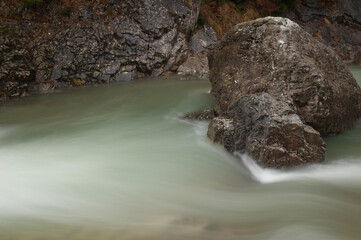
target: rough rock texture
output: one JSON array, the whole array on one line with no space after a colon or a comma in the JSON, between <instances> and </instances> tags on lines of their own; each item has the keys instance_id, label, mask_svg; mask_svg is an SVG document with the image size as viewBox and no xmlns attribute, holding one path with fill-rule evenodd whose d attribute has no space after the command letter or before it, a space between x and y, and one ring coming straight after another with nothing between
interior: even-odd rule
<instances>
[{"instance_id":1,"label":"rough rock texture","mask_svg":"<svg viewBox=\"0 0 361 240\"><path fill-rule=\"evenodd\" d=\"M344 60L357 60L361 59L361 0L345 0L330 2L328 5L321 7L319 1L311 0L303 0L300 7L295 10L295 11L285 14L285 16L299 23L303 29L316 37L322 42L333 48Z\"/></svg>"},{"instance_id":2,"label":"rough rock texture","mask_svg":"<svg viewBox=\"0 0 361 240\"><path fill-rule=\"evenodd\" d=\"M262 167L274 168L289 167L309 163L318 162L324 160L325 150L325 145L319 133L309 126L304 124L292 108L292 104L278 100L265 92L260 94L255 94L247 95L234 102L225 113L220 116L213 119L209 125L208 136L215 142L223 144L228 151L233 152L237 151L240 152L245 151L259 163Z\"/></svg>"},{"instance_id":3,"label":"rough rock texture","mask_svg":"<svg viewBox=\"0 0 361 240\"><path fill-rule=\"evenodd\" d=\"M202 79L207 79L209 76L209 70L208 57L206 53L198 53L190 52L187 56L187 58L183 64L181 64L177 70L177 74L179 75L196 77Z\"/></svg>"},{"instance_id":4,"label":"rough rock texture","mask_svg":"<svg viewBox=\"0 0 361 240\"><path fill-rule=\"evenodd\" d=\"M26 37L18 34L16 34L16 26L12 26L12 32L8 29L4 28L0 29L0 99L5 99L8 97L15 97L23 95L26 93L27 84L34 79L35 73L33 65L31 61L31 56L29 51L24 47L26 43Z\"/></svg>"},{"instance_id":5,"label":"rough rock texture","mask_svg":"<svg viewBox=\"0 0 361 240\"><path fill-rule=\"evenodd\" d=\"M210 71L210 80L212 84L212 92L216 98L216 110L218 114L225 112L232 103L244 95L263 92L293 102L297 113L303 121L324 134L336 134L351 126L361 115L361 91L355 80L345 64L341 60L331 49L316 40L310 35L301 29L296 23L284 18L267 17L262 19L239 24L232 28L212 52L209 57Z\"/></svg>"},{"instance_id":6,"label":"rough rock texture","mask_svg":"<svg viewBox=\"0 0 361 240\"><path fill-rule=\"evenodd\" d=\"M217 36L213 28L212 28L205 25L199 28L191 38L189 42L189 49L193 51L194 52L200 53L206 51L208 51L214 48L214 44L215 44L217 40Z\"/></svg>"},{"instance_id":7,"label":"rough rock texture","mask_svg":"<svg viewBox=\"0 0 361 240\"><path fill-rule=\"evenodd\" d=\"M210 120L214 118L215 116L214 111L209 109L206 109L201 111L185 114L187 115L183 116L184 119L197 120Z\"/></svg>"},{"instance_id":8,"label":"rough rock texture","mask_svg":"<svg viewBox=\"0 0 361 240\"><path fill-rule=\"evenodd\" d=\"M148 76L158 76L167 71L176 71L179 65L186 59L188 48L188 41L198 19L200 0L185 1L181 0L112 0L98 1L84 1L75 8L71 10L67 16L62 16L59 12L56 1L52 1L41 10L23 9L19 6L11 8L4 0L0 3L3 10L0 15L4 20L0 22L0 50L2 63L0 67L0 82L1 86L7 86L9 82L21 84L27 81L27 89L43 91L60 87L124 81L129 81L137 77ZM10 34L15 28L24 39L19 40ZM1 87L0 91L4 97L10 97L5 88ZM12 16L16 16L23 20L11 21Z\"/></svg>"},{"instance_id":9,"label":"rough rock texture","mask_svg":"<svg viewBox=\"0 0 361 240\"><path fill-rule=\"evenodd\" d=\"M217 37L215 32L212 28L205 25L199 29L195 33L191 38L189 42L189 46L188 47L190 51L184 63L178 68L177 73L181 75L188 75L203 79L207 79L209 76L208 52L213 49L217 41Z\"/></svg>"}]
</instances>

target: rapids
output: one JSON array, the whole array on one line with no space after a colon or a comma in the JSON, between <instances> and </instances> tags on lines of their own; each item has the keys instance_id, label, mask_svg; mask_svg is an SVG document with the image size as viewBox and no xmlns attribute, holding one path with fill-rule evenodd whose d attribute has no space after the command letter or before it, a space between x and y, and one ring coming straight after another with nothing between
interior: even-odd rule
<instances>
[{"instance_id":1,"label":"rapids","mask_svg":"<svg viewBox=\"0 0 361 240\"><path fill-rule=\"evenodd\" d=\"M361 238L361 120L352 129L341 135L325 139L327 143L326 161L322 163L288 170L272 170L259 168L247 155L233 156L217 145L212 144L206 137L207 122L180 120L182 114L213 106L213 100L209 93L210 84L206 81L170 79L161 78L130 83L88 88L75 88L52 94L42 94L10 101L0 106L0 240L7 240L64 240L126 240L211 239L234 240L355 240ZM361 66L349 65L357 80L361 84Z\"/></svg>"}]
</instances>

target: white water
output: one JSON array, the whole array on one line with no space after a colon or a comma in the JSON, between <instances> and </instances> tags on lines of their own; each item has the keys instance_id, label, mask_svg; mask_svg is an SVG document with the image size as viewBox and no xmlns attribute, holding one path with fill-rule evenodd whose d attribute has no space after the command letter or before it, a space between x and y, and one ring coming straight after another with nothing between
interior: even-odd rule
<instances>
[{"instance_id":1,"label":"white water","mask_svg":"<svg viewBox=\"0 0 361 240\"><path fill-rule=\"evenodd\" d=\"M219 146L213 145L206 137L207 123L179 120L181 114L213 105L208 93L210 86L206 81L182 81L174 79L160 79L127 84L85 89L74 89L55 94L41 95L9 102L0 108L0 239L68 239L72 240L125 239L185 239L308 240L361 239L361 122L343 135L326 139L328 145L327 158L324 163L285 171L261 169L245 155L238 158L227 153ZM360 68L352 67L354 74L361 80Z\"/></svg>"},{"instance_id":2,"label":"white water","mask_svg":"<svg viewBox=\"0 0 361 240\"><path fill-rule=\"evenodd\" d=\"M331 163L322 165L316 164L309 166L299 167L298 169L284 170L264 169L258 166L250 157L245 154L236 154L242 161L244 165L250 172L254 180L264 184L274 183L286 181L299 180L303 180L307 179L312 180L322 180L335 183L346 180L350 183L357 183L361 181L361 176L360 174L361 170L360 159L353 159L343 160L341 159L336 162ZM343 175L347 172L347 178Z\"/></svg>"}]
</instances>

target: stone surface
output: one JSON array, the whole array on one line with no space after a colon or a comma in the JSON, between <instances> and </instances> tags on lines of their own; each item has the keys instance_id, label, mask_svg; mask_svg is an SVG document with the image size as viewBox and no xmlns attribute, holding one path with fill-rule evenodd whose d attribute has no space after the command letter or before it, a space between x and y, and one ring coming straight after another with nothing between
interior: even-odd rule
<instances>
[{"instance_id":1,"label":"stone surface","mask_svg":"<svg viewBox=\"0 0 361 240\"><path fill-rule=\"evenodd\" d=\"M299 8L291 12L285 14L285 16L299 23L303 29L310 33L312 35L317 36L317 39L331 47L346 60L357 60L361 59L361 1L355 0L330 1L326 6L321 7L319 1L309 0L303 0Z\"/></svg>"},{"instance_id":2,"label":"stone surface","mask_svg":"<svg viewBox=\"0 0 361 240\"><path fill-rule=\"evenodd\" d=\"M33 64L30 59L31 59L31 54L25 46L27 40L25 36L18 32L18 27L16 24L12 23L6 27L0 26L0 99L3 100L13 97L23 96L26 95L27 84L33 80L35 76L35 72Z\"/></svg>"},{"instance_id":3,"label":"stone surface","mask_svg":"<svg viewBox=\"0 0 361 240\"><path fill-rule=\"evenodd\" d=\"M192 36L189 42L188 47L190 51L186 56L185 61L181 64L177 70L177 74L179 75L196 77L202 79L209 79L209 75L208 52L213 49L217 41L216 32L210 27L205 25L199 28Z\"/></svg>"},{"instance_id":4,"label":"stone surface","mask_svg":"<svg viewBox=\"0 0 361 240\"><path fill-rule=\"evenodd\" d=\"M231 152L246 152L257 161L259 165L269 168L277 168L290 167L305 164L319 162L324 159L325 151L326 147L319 133L311 127L303 123L300 118L293 109L292 103L286 103L282 100L279 100L266 93L245 95L231 105L226 112L212 120L208 129L208 135L213 141L224 145L227 150Z\"/></svg>"},{"instance_id":5,"label":"stone surface","mask_svg":"<svg viewBox=\"0 0 361 240\"><path fill-rule=\"evenodd\" d=\"M361 116L361 91L355 80L345 64L341 60L331 49L316 40L310 35L301 29L296 23L284 18L267 17L262 19L239 24L230 30L212 52L209 57L210 71L210 80L212 84L212 92L216 98L215 110L220 114L226 111L231 104L238 99L248 94L266 92L273 96L288 100L294 104L296 112L302 120L323 134L337 134L349 127Z\"/></svg>"},{"instance_id":6,"label":"stone surface","mask_svg":"<svg viewBox=\"0 0 361 240\"><path fill-rule=\"evenodd\" d=\"M187 58L184 63L181 64L177 70L177 74L179 75L186 76L192 76L201 79L208 79L209 75L209 69L208 58L207 53L198 53L192 52L187 55Z\"/></svg>"},{"instance_id":7,"label":"stone surface","mask_svg":"<svg viewBox=\"0 0 361 240\"><path fill-rule=\"evenodd\" d=\"M31 82L32 89L47 89L40 86L35 88L34 84L45 85L50 81L59 83L54 88L71 85L72 79L81 79L82 85L124 81L130 81L137 77L150 76L158 76L168 71L176 71L186 58L188 51L188 41L196 25L201 1L197 0L188 1L178 0L131 0L127 1L109 0L103 1L98 0L78 3L79 6L72 8L68 16L60 16L58 10L58 1L52 1L43 5L43 10L24 9L21 4L0 2L3 10L0 15L3 19L0 24L0 50L2 63L0 67L0 88L3 95L9 96L4 84L10 81L20 86L25 82ZM11 36L12 31L21 34L21 42L17 37ZM14 15L21 16L20 20L11 20Z\"/></svg>"},{"instance_id":8,"label":"stone surface","mask_svg":"<svg viewBox=\"0 0 361 240\"><path fill-rule=\"evenodd\" d=\"M217 37L215 32L213 28L206 25L204 25L198 29L191 38L189 42L189 49L195 52L201 53L199 52L207 51L213 49L215 44L217 41Z\"/></svg>"}]
</instances>

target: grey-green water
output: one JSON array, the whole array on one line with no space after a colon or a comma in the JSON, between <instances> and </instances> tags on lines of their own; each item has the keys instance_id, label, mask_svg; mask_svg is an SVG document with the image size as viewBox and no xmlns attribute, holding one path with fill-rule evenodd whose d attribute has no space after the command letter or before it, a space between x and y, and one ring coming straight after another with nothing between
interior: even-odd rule
<instances>
[{"instance_id":1,"label":"grey-green water","mask_svg":"<svg viewBox=\"0 0 361 240\"><path fill-rule=\"evenodd\" d=\"M0 107L0 239L45 240L114 240L118 239L151 240L195 239L296 240L336 240L361 239L361 121L353 129L339 136L326 139L328 145L327 160L321 164L285 171L264 170L256 166L244 155L241 160L227 153L220 147L212 144L206 137L207 123L183 121L178 118L181 114L213 105L208 92L211 86L205 81L183 81L175 79L158 79L127 84L67 90L61 93L42 95L11 101ZM361 67L349 66L360 83L361 79Z\"/></svg>"}]
</instances>

